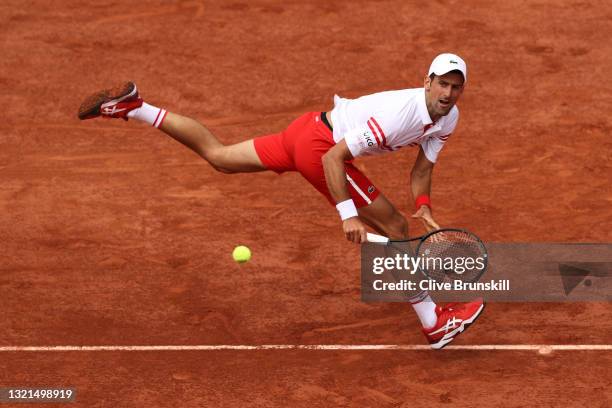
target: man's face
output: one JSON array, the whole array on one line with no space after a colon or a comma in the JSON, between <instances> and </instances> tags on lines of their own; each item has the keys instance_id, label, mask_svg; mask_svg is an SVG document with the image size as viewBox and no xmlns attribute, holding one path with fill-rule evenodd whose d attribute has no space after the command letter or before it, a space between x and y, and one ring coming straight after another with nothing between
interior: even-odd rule
<instances>
[{"instance_id":1,"label":"man's face","mask_svg":"<svg viewBox=\"0 0 612 408\"><path fill-rule=\"evenodd\" d=\"M451 72L440 76L435 76L432 81L427 75L424 84L427 108L430 114L434 120L440 117L448 114L459 98L463 91L464 87L464 77L459 73L455 72Z\"/></svg>"}]
</instances>

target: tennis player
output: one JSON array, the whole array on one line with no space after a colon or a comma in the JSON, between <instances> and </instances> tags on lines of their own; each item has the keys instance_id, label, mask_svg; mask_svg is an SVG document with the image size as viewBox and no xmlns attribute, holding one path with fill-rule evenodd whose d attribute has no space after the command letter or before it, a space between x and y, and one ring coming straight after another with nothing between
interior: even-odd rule
<instances>
[{"instance_id":1,"label":"tennis player","mask_svg":"<svg viewBox=\"0 0 612 408\"><path fill-rule=\"evenodd\" d=\"M423 88L395 90L366 95L356 99L335 97L332 111L305 113L294 121L282 132L259 137L231 145L225 145L203 125L195 120L146 103L142 99L135 84L130 82L93 94L82 103L78 115L81 120L95 117L133 119L144 122L157 128L195 152L221 173L256 172L269 170L279 173L297 171L338 210L346 238L353 243L366 242L366 225L391 239L404 239L408 237L408 222L396 208L353 163L354 158L391 152L406 147L418 147L419 152L411 172L411 187L416 209L412 217L420 219L428 231L440 228L432 216L430 195L432 171L441 150L455 129L459 118L459 112L456 104L464 89L467 79L467 68L463 59L456 55L445 53L435 57L424 80ZM426 291L413 298L411 302L423 326L423 332L433 348L441 348L450 342L478 317L485 305L482 300L439 307L433 301Z\"/></svg>"}]
</instances>

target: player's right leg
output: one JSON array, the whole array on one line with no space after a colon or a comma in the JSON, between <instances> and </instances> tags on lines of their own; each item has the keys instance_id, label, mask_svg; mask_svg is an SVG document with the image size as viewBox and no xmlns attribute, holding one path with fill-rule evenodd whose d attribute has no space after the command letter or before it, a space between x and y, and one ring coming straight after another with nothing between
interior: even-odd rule
<instances>
[{"instance_id":1,"label":"player's right leg","mask_svg":"<svg viewBox=\"0 0 612 408\"><path fill-rule=\"evenodd\" d=\"M82 120L98 117L127 119L132 118L145 122L161 130L199 155L206 160L217 170L225 173L254 172L268 170L261 161L255 149L253 139L231 145L224 145L204 126L193 119L169 112L147 104L140 98L136 85L130 81L116 87L101 91L88 97L81 105L78 116Z\"/></svg>"},{"instance_id":2,"label":"player's right leg","mask_svg":"<svg viewBox=\"0 0 612 408\"><path fill-rule=\"evenodd\" d=\"M406 219L382 193L378 193L380 194L369 204L358 209L359 217L376 231L381 234L391 239L400 240L408 238L408 223Z\"/></svg>"}]
</instances>

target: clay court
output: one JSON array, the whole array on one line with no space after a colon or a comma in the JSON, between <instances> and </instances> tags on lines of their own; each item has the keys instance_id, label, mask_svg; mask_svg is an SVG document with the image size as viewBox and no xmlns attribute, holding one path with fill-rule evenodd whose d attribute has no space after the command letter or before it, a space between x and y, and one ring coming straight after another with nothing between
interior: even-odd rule
<instances>
[{"instance_id":1,"label":"clay court","mask_svg":"<svg viewBox=\"0 0 612 408\"><path fill-rule=\"evenodd\" d=\"M118 81L134 79L147 102L200 119L225 142L232 143L281 130L303 112L330 110L335 93L348 98L390 89L419 87L433 56L450 50L464 57L470 69L458 128L444 148L434 174L432 199L437 220L444 225L471 229L487 242L612 242L612 87L608 68L612 65L612 5L605 1L403 1L305 2L291 1L29 2L9 0L0 4L0 112L0 237L2 244L0 287L0 387L76 387L76 407L405 407L424 406L499 407L612 406L612 309L609 303L490 303L476 324L443 351L429 351L416 316L407 304L365 304L360 301L359 247L345 241L336 210L296 173L223 175L213 171L203 160L162 133L138 123L113 120L78 121L76 114L82 97ZM406 215L413 210L407 179L418 150L405 149L397 153L358 161L358 165ZM253 249L253 260L240 266L231 259L232 248L240 243ZM419 222L410 222L413 236L424 232ZM569 346L542 350L539 345Z\"/></svg>"}]
</instances>

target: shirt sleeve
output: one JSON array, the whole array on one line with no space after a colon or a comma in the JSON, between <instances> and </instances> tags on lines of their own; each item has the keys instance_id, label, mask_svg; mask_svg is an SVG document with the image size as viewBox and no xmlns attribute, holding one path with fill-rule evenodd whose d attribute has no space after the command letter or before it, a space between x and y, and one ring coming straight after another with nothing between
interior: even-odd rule
<instances>
[{"instance_id":1,"label":"shirt sleeve","mask_svg":"<svg viewBox=\"0 0 612 408\"><path fill-rule=\"evenodd\" d=\"M458 122L458 116L459 118L458 110L456 110L442 128L437 132L421 142L421 146L427 159L432 163L436 162L439 154L448 139L455 129Z\"/></svg>"},{"instance_id":2,"label":"shirt sleeve","mask_svg":"<svg viewBox=\"0 0 612 408\"><path fill-rule=\"evenodd\" d=\"M363 156L377 154L392 151L392 149L389 145L385 132L375 117L370 117L364 126L350 130L343 136L353 157Z\"/></svg>"}]
</instances>

